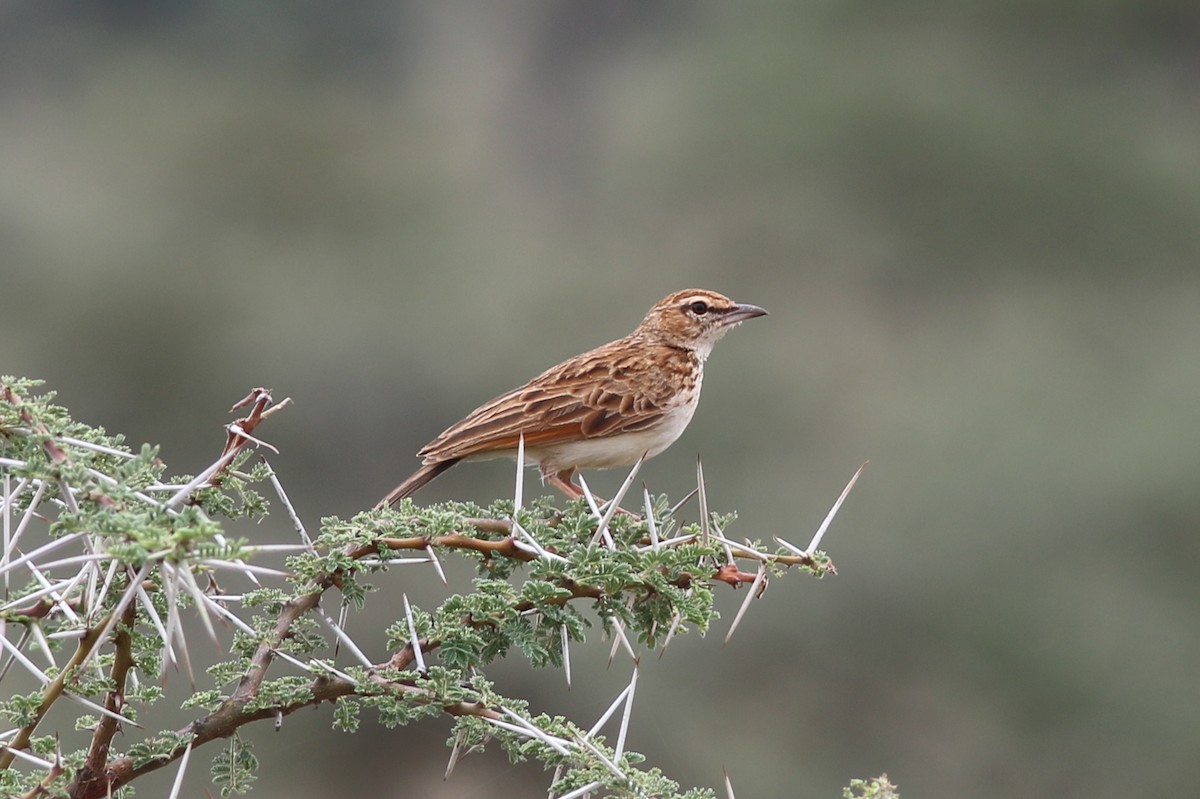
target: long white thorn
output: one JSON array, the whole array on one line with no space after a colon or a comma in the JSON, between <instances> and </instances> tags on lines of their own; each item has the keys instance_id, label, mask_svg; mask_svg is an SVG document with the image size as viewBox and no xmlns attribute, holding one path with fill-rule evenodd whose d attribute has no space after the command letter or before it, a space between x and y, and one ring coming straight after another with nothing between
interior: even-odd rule
<instances>
[{"instance_id":1,"label":"long white thorn","mask_svg":"<svg viewBox=\"0 0 1200 799\"><path fill-rule=\"evenodd\" d=\"M120 566L120 562L114 558L110 563L103 581L96 596L90 599L88 607L88 615L90 621L92 615L102 607L107 594L111 587L117 571Z\"/></svg>"},{"instance_id":2,"label":"long white thorn","mask_svg":"<svg viewBox=\"0 0 1200 799\"><path fill-rule=\"evenodd\" d=\"M682 617L677 611L673 614L671 623L659 654L660 661L664 655L667 648L669 646L682 622Z\"/></svg>"},{"instance_id":3,"label":"long white thorn","mask_svg":"<svg viewBox=\"0 0 1200 799\"><path fill-rule=\"evenodd\" d=\"M46 488L46 482L41 482L35 491L34 495L16 527L12 532L11 536L6 535L5 547L3 558L0 562L7 565L8 561L21 536L31 519L35 516ZM6 519L10 507L11 500L6 505Z\"/></svg>"},{"instance_id":4,"label":"long white thorn","mask_svg":"<svg viewBox=\"0 0 1200 799\"><path fill-rule=\"evenodd\" d=\"M514 519L512 525L512 529L520 536L527 541L537 555L545 559L565 563L569 562L566 558L555 553L550 552L541 546L539 542Z\"/></svg>"},{"instance_id":5,"label":"long white thorn","mask_svg":"<svg viewBox=\"0 0 1200 799\"><path fill-rule=\"evenodd\" d=\"M850 480L820 526L809 545L807 551L810 555L819 546L826 531L832 522L839 509L858 479L869 463L869 461L862 464Z\"/></svg>"},{"instance_id":6,"label":"long white thorn","mask_svg":"<svg viewBox=\"0 0 1200 799\"><path fill-rule=\"evenodd\" d=\"M265 467L270 481L281 501L287 511L294 528L306 546L312 547L312 541L276 474L267 459L264 456L261 460Z\"/></svg>"},{"instance_id":7,"label":"long white thorn","mask_svg":"<svg viewBox=\"0 0 1200 799\"><path fill-rule=\"evenodd\" d=\"M51 591L49 595L53 602L71 622L76 623L80 621L79 617L71 608L64 595L56 591ZM37 565L31 563L28 568L32 576L44 587L49 587L53 584L45 576ZM82 572L67 585L73 586L76 580L82 576Z\"/></svg>"},{"instance_id":8,"label":"long white thorn","mask_svg":"<svg viewBox=\"0 0 1200 799\"><path fill-rule=\"evenodd\" d=\"M0 646L9 651L13 659L21 664L27 671L44 684L50 682L50 678L20 650L17 646L8 641L7 636L0 636ZM22 643L26 640L23 638Z\"/></svg>"},{"instance_id":9,"label":"long white thorn","mask_svg":"<svg viewBox=\"0 0 1200 799\"><path fill-rule=\"evenodd\" d=\"M427 672L415 626L415 622L409 601L406 594L402 594L405 613L411 641L418 672L423 673Z\"/></svg>"},{"instance_id":10,"label":"long white thorn","mask_svg":"<svg viewBox=\"0 0 1200 799\"><path fill-rule=\"evenodd\" d=\"M516 464L516 470L514 496L513 517L515 522L516 515L522 506L523 498L524 470L524 458L525 446L523 432L519 437L518 444Z\"/></svg>"},{"instance_id":11,"label":"long white thorn","mask_svg":"<svg viewBox=\"0 0 1200 799\"><path fill-rule=\"evenodd\" d=\"M0 744L0 750L6 751L18 758L36 765L43 769L50 770L56 767L54 763L35 756L21 750L12 748L5 745Z\"/></svg>"},{"instance_id":12,"label":"long white thorn","mask_svg":"<svg viewBox=\"0 0 1200 799\"><path fill-rule=\"evenodd\" d=\"M635 662L631 679L626 694L625 704L615 750L615 757L619 759L623 755L632 709L639 671L639 665Z\"/></svg>"},{"instance_id":13,"label":"long white thorn","mask_svg":"<svg viewBox=\"0 0 1200 799\"><path fill-rule=\"evenodd\" d=\"M617 696L606 710L592 727L586 732L586 737L590 738L596 735L597 733L608 721L623 701L631 688L627 685Z\"/></svg>"},{"instance_id":14,"label":"long white thorn","mask_svg":"<svg viewBox=\"0 0 1200 799\"><path fill-rule=\"evenodd\" d=\"M577 740L586 748L613 774L620 779L627 779L625 774L619 769L613 761L609 758L594 744L589 740L581 737Z\"/></svg>"},{"instance_id":15,"label":"long white thorn","mask_svg":"<svg viewBox=\"0 0 1200 799\"><path fill-rule=\"evenodd\" d=\"M654 517L652 504L648 489L643 482L643 497L646 521L648 526L648 530L651 543L651 549L656 552L659 548L659 541L656 522Z\"/></svg>"},{"instance_id":16,"label":"long white thorn","mask_svg":"<svg viewBox=\"0 0 1200 799\"><path fill-rule=\"evenodd\" d=\"M109 635L120 619L128 605L136 595L136 590L142 583L150 572L153 562L147 559L133 577L128 586L109 615L107 622L93 641L92 646L79 663L79 667L81 671L86 668L107 641Z\"/></svg>"},{"instance_id":17,"label":"long white thorn","mask_svg":"<svg viewBox=\"0 0 1200 799\"><path fill-rule=\"evenodd\" d=\"M699 493L698 489L693 489L681 499L669 510L668 515L673 516L678 512L681 507Z\"/></svg>"},{"instance_id":18,"label":"long white thorn","mask_svg":"<svg viewBox=\"0 0 1200 799\"><path fill-rule=\"evenodd\" d=\"M448 580L432 543L426 547L426 551L429 557L429 561L433 566L444 586L448 586Z\"/></svg>"},{"instance_id":19,"label":"long white thorn","mask_svg":"<svg viewBox=\"0 0 1200 799\"><path fill-rule=\"evenodd\" d=\"M538 739L565 755L569 754L568 746L572 745L571 741L550 735L523 717L507 708L501 707L502 711L517 723L511 724L496 719L488 718L484 719L497 725L526 736Z\"/></svg>"},{"instance_id":20,"label":"long white thorn","mask_svg":"<svg viewBox=\"0 0 1200 799\"><path fill-rule=\"evenodd\" d=\"M137 597L140 604L144 609L163 643L163 653L160 679L164 679L168 667L176 662L173 648L171 644L174 634L175 617L173 613L168 613L168 623L164 625L144 587L137 586Z\"/></svg>"},{"instance_id":21,"label":"long white thorn","mask_svg":"<svg viewBox=\"0 0 1200 799\"><path fill-rule=\"evenodd\" d=\"M82 531L64 536L63 537L52 541L20 557L15 560L9 561L0 566L0 573L6 573L17 567L29 562L33 561L38 557L48 552L79 539L85 535Z\"/></svg>"},{"instance_id":22,"label":"long white thorn","mask_svg":"<svg viewBox=\"0 0 1200 799\"><path fill-rule=\"evenodd\" d=\"M368 668L373 668L373 664L340 625L335 622L326 612L318 607L317 617L331 630L341 643L345 645L360 663Z\"/></svg>"},{"instance_id":23,"label":"long white thorn","mask_svg":"<svg viewBox=\"0 0 1200 799\"><path fill-rule=\"evenodd\" d=\"M562 652L562 657L564 668L566 682L569 690L571 686L571 671L569 641L569 637L566 624L560 625L560 633Z\"/></svg>"},{"instance_id":24,"label":"long white thorn","mask_svg":"<svg viewBox=\"0 0 1200 799\"><path fill-rule=\"evenodd\" d=\"M179 586L180 580L178 569L173 576L162 570L164 584L168 590L170 609L175 622L174 633L179 645L179 652L191 686L195 688L195 679L191 663L189 649L180 618Z\"/></svg>"},{"instance_id":25,"label":"long white thorn","mask_svg":"<svg viewBox=\"0 0 1200 799\"><path fill-rule=\"evenodd\" d=\"M745 614L751 601L755 599L762 583L766 578L768 566L766 562L761 562L759 570L746 595L724 639L723 645L728 643L741 620Z\"/></svg>"},{"instance_id":26,"label":"long white thorn","mask_svg":"<svg viewBox=\"0 0 1200 799\"><path fill-rule=\"evenodd\" d=\"M235 449L225 454L177 491L165 504L168 509L176 508L180 505L195 491L210 480L213 476L232 461L240 449Z\"/></svg>"},{"instance_id":27,"label":"long white thorn","mask_svg":"<svg viewBox=\"0 0 1200 799\"><path fill-rule=\"evenodd\" d=\"M230 423L226 429L240 438L253 443L258 446L266 448L276 454L279 454L279 450L272 445L251 435L236 424Z\"/></svg>"},{"instance_id":28,"label":"long white thorn","mask_svg":"<svg viewBox=\"0 0 1200 799\"><path fill-rule=\"evenodd\" d=\"M192 741L189 740L181 757L177 773L170 793L167 799L177 799L181 791L184 776L186 772L192 749Z\"/></svg>"},{"instance_id":29,"label":"long white thorn","mask_svg":"<svg viewBox=\"0 0 1200 799\"><path fill-rule=\"evenodd\" d=\"M38 590L22 596L0 607L0 612L8 609L31 602L48 594L54 593L66 588L73 581L65 579L49 585Z\"/></svg>"},{"instance_id":30,"label":"long white thorn","mask_svg":"<svg viewBox=\"0 0 1200 799\"><path fill-rule=\"evenodd\" d=\"M100 705L68 691L64 691L62 695L82 706L104 715L108 716L120 722L139 729L144 729L143 725L140 724L127 717L123 716Z\"/></svg>"},{"instance_id":31,"label":"long white thorn","mask_svg":"<svg viewBox=\"0 0 1200 799\"><path fill-rule=\"evenodd\" d=\"M643 452L632 468L622 485L611 500L607 509L600 522L597 533L593 538L593 544L603 537L610 547L615 546L607 528L613 517L620 508L620 504L637 474L649 452Z\"/></svg>"},{"instance_id":32,"label":"long white thorn","mask_svg":"<svg viewBox=\"0 0 1200 799\"><path fill-rule=\"evenodd\" d=\"M593 494L588 486L584 477L580 473L579 478L580 486L591 511L597 520L597 535L603 537L607 545L611 548L615 548L615 543L609 534L606 525L601 524L604 515L600 510L594 494Z\"/></svg>"},{"instance_id":33,"label":"long white thorn","mask_svg":"<svg viewBox=\"0 0 1200 799\"><path fill-rule=\"evenodd\" d=\"M585 785L566 794L556 797L556 799L580 799L594 790L603 787L604 783L601 781L595 781Z\"/></svg>"},{"instance_id":34,"label":"long white thorn","mask_svg":"<svg viewBox=\"0 0 1200 799\"><path fill-rule=\"evenodd\" d=\"M51 668L57 668L57 664L53 656L49 643L43 630L39 620L28 625L30 633L34 639L38 649L46 660Z\"/></svg>"},{"instance_id":35,"label":"long white thorn","mask_svg":"<svg viewBox=\"0 0 1200 799\"><path fill-rule=\"evenodd\" d=\"M138 456L136 454L102 445L67 436L57 436L56 439L59 443L67 444L79 448L93 451L128 459L132 459Z\"/></svg>"},{"instance_id":36,"label":"long white thorn","mask_svg":"<svg viewBox=\"0 0 1200 799\"><path fill-rule=\"evenodd\" d=\"M202 622L210 639L219 647L220 643L214 628L209 614L208 603L204 601L204 595L190 569L184 567L179 569L185 587L193 598Z\"/></svg>"},{"instance_id":37,"label":"long white thorn","mask_svg":"<svg viewBox=\"0 0 1200 799\"><path fill-rule=\"evenodd\" d=\"M458 731L455 740L444 775L444 780L449 778L455 767L459 759L461 746L465 737L466 729Z\"/></svg>"}]
</instances>

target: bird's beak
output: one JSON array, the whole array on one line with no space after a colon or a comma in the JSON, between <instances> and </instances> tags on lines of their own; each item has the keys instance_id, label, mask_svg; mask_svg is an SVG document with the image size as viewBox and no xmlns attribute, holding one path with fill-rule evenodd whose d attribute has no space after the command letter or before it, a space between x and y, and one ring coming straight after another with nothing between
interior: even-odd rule
<instances>
[{"instance_id":1,"label":"bird's beak","mask_svg":"<svg viewBox=\"0 0 1200 799\"><path fill-rule=\"evenodd\" d=\"M768 315L766 310L758 306L750 304L738 304L725 314L722 319L722 324L733 325L752 318Z\"/></svg>"}]
</instances>

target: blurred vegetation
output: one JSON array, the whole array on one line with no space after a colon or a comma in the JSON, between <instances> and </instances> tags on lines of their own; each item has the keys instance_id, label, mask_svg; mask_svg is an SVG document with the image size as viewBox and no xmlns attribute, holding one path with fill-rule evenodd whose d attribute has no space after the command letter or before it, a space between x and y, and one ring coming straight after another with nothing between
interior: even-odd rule
<instances>
[{"instance_id":1,"label":"blurred vegetation","mask_svg":"<svg viewBox=\"0 0 1200 799\"><path fill-rule=\"evenodd\" d=\"M1195 582L1200 373L1200 101L1200 9L1180 1L707 3L304 3L13 3L0 8L0 353L0 372L43 376L80 418L163 445L175 464L211 462L229 401L262 384L298 403L275 430L278 469L303 514L350 514L373 503L415 464L415 449L468 409L565 357L626 333L660 295L694 284L768 307L771 318L724 341L710 364L705 396L691 430L642 472L654 491L682 495L701 451L715 504L735 508L752 536L815 527L856 465L873 462L826 539L842 574L816 591L792 584L738 631L746 647L784 623L796 632L769 662L725 658L718 670L686 675L708 704L685 701L648 666L631 735L664 756L660 766L688 784L717 784L711 752L722 751L740 794L835 796L846 775L886 772L912 796L1155 796L1188 783L1200 737L1196 722L1200 589ZM331 784L360 793L386 792L406 766L384 757L347 775L344 764L363 760L356 748L293 764L296 784L258 787L263 797ZM465 760L451 783L420 787L425 796L524 796L532 788L502 764ZM453 471L416 497L488 500L509 492L509 470L483 463ZM512 673L502 690L541 697L547 711L602 709L607 700ZM288 758L289 743L265 740L259 758ZM381 752L401 739L378 735Z\"/></svg>"}]
</instances>

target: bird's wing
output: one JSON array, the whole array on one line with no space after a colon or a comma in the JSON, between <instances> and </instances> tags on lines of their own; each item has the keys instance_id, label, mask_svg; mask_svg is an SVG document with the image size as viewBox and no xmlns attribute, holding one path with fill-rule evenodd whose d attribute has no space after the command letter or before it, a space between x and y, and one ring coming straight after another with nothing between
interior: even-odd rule
<instances>
[{"instance_id":1,"label":"bird's wing","mask_svg":"<svg viewBox=\"0 0 1200 799\"><path fill-rule=\"evenodd\" d=\"M690 352L667 347L648 346L632 347L623 339L561 363L522 386L481 406L420 450L426 463L464 458L488 452L515 450L522 434L527 447L602 437L644 430L654 426L673 405L681 401L674 370L691 376Z\"/></svg>"}]
</instances>

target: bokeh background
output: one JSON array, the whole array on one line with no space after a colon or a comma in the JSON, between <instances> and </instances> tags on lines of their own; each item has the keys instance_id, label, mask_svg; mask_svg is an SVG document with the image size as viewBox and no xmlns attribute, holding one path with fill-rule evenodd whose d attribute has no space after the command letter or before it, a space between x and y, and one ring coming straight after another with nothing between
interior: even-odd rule
<instances>
[{"instance_id":1,"label":"bokeh background","mask_svg":"<svg viewBox=\"0 0 1200 799\"><path fill-rule=\"evenodd\" d=\"M742 595L722 593L719 634L681 639L644 665L629 743L682 782L717 787L727 766L739 796L836 797L851 777L888 772L908 797L1154 797L1194 784L1200 740L1200 536L1200 312L1200 6L1177 0L823 2L109 3L5 2L0 11L0 372L44 378L78 418L159 445L175 470L198 470L216 457L229 404L260 384L296 403L261 430L284 454L272 460L307 522L368 507L413 467L415 449L471 407L565 357L626 333L658 297L688 285L712 288L771 309L717 347L692 429L642 472L653 490L683 495L703 454L713 507L741 513L733 534L805 542L857 465L872 462L825 541L841 575L777 580L724 650L719 640ZM257 797L338 795L492 797L540 796L550 777L491 752L470 758L443 784L447 721L387 732L368 720L356 736L331 732L325 708L246 734L264 764ZM514 661L496 672L502 690L590 724L629 678L625 660L606 670L607 644L597 641L575 651L575 688ZM496 462L454 469L418 497L487 500L511 491L511 470ZM434 605L441 586L391 572L421 604ZM354 625L365 638L397 616L386 606ZM139 782L139 796L165 793L170 773ZM208 788L203 757L191 781L196 796ZM591 480L603 492L621 479L608 473Z\"/></svg>"}]
</instances>

